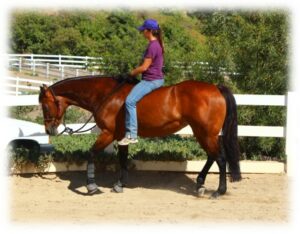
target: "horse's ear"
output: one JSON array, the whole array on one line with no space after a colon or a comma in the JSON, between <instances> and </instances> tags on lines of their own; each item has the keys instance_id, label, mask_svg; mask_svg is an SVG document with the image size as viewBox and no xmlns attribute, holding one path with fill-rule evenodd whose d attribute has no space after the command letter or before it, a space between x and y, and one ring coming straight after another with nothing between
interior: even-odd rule
<instances>
[{"instance_id":1,"label":"horse's ear","mask_svg":"<svg viewBox=\"0 0 300 234\"><path fill-rule=\"evenodd\" d=\"M43 93L48 89L47 85L43 84L44 85L40 86L40 92Z\"/></svg>"}]
</instances>

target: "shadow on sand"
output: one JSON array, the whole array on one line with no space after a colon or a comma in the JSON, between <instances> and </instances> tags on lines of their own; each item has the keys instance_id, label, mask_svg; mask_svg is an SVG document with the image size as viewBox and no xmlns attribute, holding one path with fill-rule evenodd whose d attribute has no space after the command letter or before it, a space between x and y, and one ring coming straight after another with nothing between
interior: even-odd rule
<instances>
[{"instance_id":1,"label":"shadow on sand","mask_svg":"<svg viewBox=\"0 0 300 234\"><path fill-rule=\"evenodd\" d=\"M133 170L134 171L129 171L129 184L125 187L132 189L140 187L147 189L160 189L173 191L175 192L192 196L197 196L197 193L195 192L196 184L195 180L196 180L197 175L195 174L188 175L183 173L177 172L138 171ZM69 181L68 189L77 194L84 196L91 196L86 192L82 192L82 187L86 187L86 172L65 172L61 173L56 173L55 176L62 180ZM112 188L114 183L118 180L119 172L101 171L96 173L96 182L100 189L103 188ZM52 180L52 179L42 174L38 175L44 179ZM206 190L209 193L214 191ZM26 175L27 178L30 175ZM126 193L126 189L124 192Z\"/></svg>"}]
</instances>

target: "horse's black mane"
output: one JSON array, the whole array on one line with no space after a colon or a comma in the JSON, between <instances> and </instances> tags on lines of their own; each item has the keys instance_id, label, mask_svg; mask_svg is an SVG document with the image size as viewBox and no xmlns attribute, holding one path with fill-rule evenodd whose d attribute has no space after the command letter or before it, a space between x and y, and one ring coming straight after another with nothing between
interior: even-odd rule
<instances>
[{"instance_id":1,"label":"horse's black mane","mask_svg":"<svg viewBox=\"0 0 300 234\"><path fill-rule=\"evenodd\" d=\"M68 81L88 79L95 78L111 78L115 80L119 83L125 83L136 84L140 81L138 79L134 77L130 77L127 75L115 75L117 76L109 75L85 75L87 76L72 77L64 79L53 84L52 86L55 86L63 83Z\"/></svg>"}]
</instances>

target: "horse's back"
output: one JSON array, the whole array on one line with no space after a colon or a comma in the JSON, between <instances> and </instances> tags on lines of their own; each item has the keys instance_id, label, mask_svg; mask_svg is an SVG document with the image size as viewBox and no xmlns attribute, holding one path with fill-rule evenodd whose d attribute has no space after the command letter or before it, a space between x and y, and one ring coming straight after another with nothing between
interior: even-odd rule
<instances>
[{"instance_id":1,"label":"horse's back","mask_svg":"<svg viewBox=\"0 0 300 234\"><path fill-rule=\"evenodd\" d=\"M217 87L214 85L203 82L189 80L173 85L159 88L144 97L137 105L137 109L139 124L141 127L141 133L143 133L143 129L161 129L163 135L165 129L168 134L172 132L180 130L183 127L194 122L203 122L208 121L209 118L213 118L219 113L215 113L216 108L220 103L224 105L223 98L220 99L221 95ZM221 108L219 114L221 116L225 115L224 109ZM141 135L148 135L146 132Z\"/></svg>"},{"instance_id":2,"label":"horse's back","mask_svg":"<svg viewBox=\"0 0 300 234\"><path fill-rule=\"evenodd\" d=\"M174 85L162 87L152 92L144 97L140 102L140 106L146 107L147 109L152 107L167 108L171 107L179 109L190 108L194 108L196 105L198 109L202 102L207 104L213 101L220 101L221 96L221 101L225 101L224 100L219 90L215 85L204 82L197 81L193 80L187 80Z\"/></svg>"}]
</instances>

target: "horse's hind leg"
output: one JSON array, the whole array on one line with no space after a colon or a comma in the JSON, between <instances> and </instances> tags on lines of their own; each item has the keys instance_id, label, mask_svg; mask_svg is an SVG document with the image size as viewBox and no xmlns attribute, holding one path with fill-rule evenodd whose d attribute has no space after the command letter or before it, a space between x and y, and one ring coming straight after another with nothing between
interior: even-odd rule
<instances>
[{"instance_id":1,"label":"horse's hind leg","mask_svg":"<svg viewBox=\"0 0 300 234\"><path fill-rule=\"evenodd\" d=\"M128 181L128 145L126 146L120 146L119 144L118 149L118 154L121 168L120 171L120 175L119 179L114 185L112 191L119 193L123 192L123 187L125 187L127 185Z\"/></svg>"},{"instance_id":2,"label":"horse's hind leg","mask_svg":"<svg viewBox=\"0 0 300 234\"><path fill-rule=\"evenodd\" d=\"M214 160L209 154L206 162L202 170L198 175L197 180L196 190L198 194L198 196L203 196L205 191L204 182L205 184L206 177L209 171L209 170L214 162Z\"/></svg>"},{"instance_id":3,"label":"horse's hind leg","mask_svg":"<svg viewBox=\"0 0 300 234\"><path fill-rule=\"evenodd\" d=\"M226 172L226 162L225 153L221 142L223 141L220 138L220 151L218 156L216 160L219 170L219 186L217 190L211 196L211 198L217 198L221 195L223 195L225 194L227 189Z\"/></svg>"},{"instance_id":4,"label":"horse's hind leg","mask_svg":"<svg viewBox=\"0 0 300 234\"><path fill-rule=\"evenodd\" d=\"M198 141L206 152L207 152L208 158L205 165L202 170L199 174L197 178L197 187L198 195L203 195L205 190L204 185L207 174L214 161L216 161L219 168L220 175L219 178L219 186L217 190L212 194L211 198L216 198L221 195L225 194L226 190L227 190L226 177L226 160L224 151L222 146L222 142L220 140L218 136L212 136L210 137L195 131L194 130L194 135L195 135Z\"/></svg>"}]
</instances>

